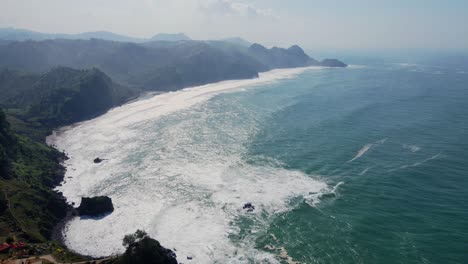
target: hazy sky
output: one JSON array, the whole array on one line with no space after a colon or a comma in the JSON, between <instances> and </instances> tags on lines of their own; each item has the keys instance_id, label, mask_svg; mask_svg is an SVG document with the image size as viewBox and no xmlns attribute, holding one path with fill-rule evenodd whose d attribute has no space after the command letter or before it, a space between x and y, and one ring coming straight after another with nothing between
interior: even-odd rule
<instances>
[{"instance_id":1,"label":"hazy sky","mask_svg":"<svg viewBox=\"0 0 468 264\"><path fill-rule=\"evenodd\" d=\"M468 49L468 0L0 0L0 27L11 27L24 28L42 32L69 33L104 30L137 37L148 37L160 32L174 33L183 32L195 39L216 39L234 36L239 36L254 42L281 45L299 44L309 49L329 48L364 49L403 48L452 49Z\"/></svg>"}]
</instances>

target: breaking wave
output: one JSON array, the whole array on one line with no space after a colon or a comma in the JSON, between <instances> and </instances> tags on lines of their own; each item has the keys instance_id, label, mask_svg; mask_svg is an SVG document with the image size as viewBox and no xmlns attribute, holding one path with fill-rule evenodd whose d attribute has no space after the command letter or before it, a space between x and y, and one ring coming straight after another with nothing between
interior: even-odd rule
<instances>
[{"instance_id":1,"label":"breaking wave","mask_svg":"<svg viewBox=\"0 0 468 264\"><path fill-rule=\"evenodd\" d=\"M116 211L102 219L76 218L69 222L63 232L66 245L79 253L95 256L105 256L123 252L122 239L124 235L142 228L165 246L175 250L180 260L190 255L197 263L245 263L246 259L256 262L280 263L270 253L254 248L255 230L249 230L248 235L239 238L238 234L244 227L237 224L244 217L263 223L255 228L268 228L269 219L276 214L291 209L291 200L298 197L306 197L312 193L318 194L323 190L328 190L328 186L317 178L302 172L284 169L273 161L246 159L249 140L262 125L257 112L234 102L227 102L213 97L222 93L237 91L249 87L269 84L296 76L308 69L278 70L262 74L259 79L223 82L159 95L116 108L101 117L66 128L53 134L47 141L68 154L66 181L58 188L70 203L79 204L81 197L88 196L106 195L112 198ZM245 203L251 203L256 207L252 213L242 209ZM92 163L95 157L105 158L104 162L97 164ZM337 185L331 192L335 192Z\"/></svg>"}]
</instances>

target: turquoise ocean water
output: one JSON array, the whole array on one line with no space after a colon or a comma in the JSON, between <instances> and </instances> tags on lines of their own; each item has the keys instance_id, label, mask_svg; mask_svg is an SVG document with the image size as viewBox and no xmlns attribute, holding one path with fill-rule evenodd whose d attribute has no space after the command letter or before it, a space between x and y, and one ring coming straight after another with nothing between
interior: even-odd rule
<instances>
[{"instance_id":1,"label":"turquoise ocean water","mask_svg":"<svg viewBox=\"0 0 468 264\"><path fill-rule=\"evenodd\" d=\"M284 246L294 260L306 263L466 263L468 259L468 74L462 71L418 65L401 65L391 64L358 69L330 70L307 72L296 78L265 89L258 89L249 93L233 94L216 100L232 101L241 100L242 105L271 109L281 104L281 109L270 113L264 119L264 125L248 143L249 152L245 158L253 163L266 162L271 158L285 168L302 171L337 187L335 193L322 195L318 204L314 206L302 201L292 210L272 220L271 227L257 239L258 246L271 245Z\"/></svg>"},{"instance_id":2,"label":"turquoise ocean water","mask_svg":"<svg viewBox=\"0 0 468 264\"><path fill-rule=\"evenodd\" d=\"M306 71L295 78L260 85L239 91L216 95L207 101L148 122L131 125L131 130L142 134L134 139L129 132L129 143L114 146L110 141L106 154L122 161L112 165L111 177L100 181L93 176L90 184L79 189L80 195L101 194L110 195L118 205L114 218L103 219L103 224L87 222L69 230L70 246L87 254L86 247L93 238L81 237L84 226L91 226L94 233L109 226L143 227L165 245L179 245L202 263L435 263L468 263L468 73L460 69L406 64L383 64L345 69L327 69ZM245 202L254 202L255 213L246 213L240 207ZM120 224L127 215L139 215L138 206L144 203L142 216ZM147 212L161 209L152 203L162 200L165 209L153 215ZM313 188L317 182L326 184L325 192ZM117 235L109 238L110 244L121 239ZM136 142L132 151L121 148ZM98 239L103 240L110 232L103 232ZM129 202L135 196L139 199L133 204Z\"/></svg>"}]
</instances>

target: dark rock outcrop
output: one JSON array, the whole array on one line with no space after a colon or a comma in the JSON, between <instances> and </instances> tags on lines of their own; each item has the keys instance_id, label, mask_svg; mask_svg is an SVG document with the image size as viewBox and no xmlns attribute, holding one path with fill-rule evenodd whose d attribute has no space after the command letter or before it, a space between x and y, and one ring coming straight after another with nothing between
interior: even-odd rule
<instances>
[{"instance_id":1,"label":"dark rock outcrop","mask_svg":"<svg viewBox=\"0 0 468 264\"><path fill-rule=\"evenodd\" d=\"M175 253L171 250L163 247L158 241L148 236L145 232L141 230L137 230L136 233L124 236L123 245L127 248L124 254L116 259L115 264L135 264L139 263L152 264L177 264L177 257Z\"/></svg>"},{"instance_id":2,"label":"dark rock outcrop","mask_svg":"<svg viewBox=\"0 0 468 264\"><path fill-rule=\"evenodd\" d=\"M85 216L98 216L113 212L114 209L111 198L110 198L106 196L97 196L99 197L94 197L90 198L84 197L82 198L80 206L78 207L78 211L80 215Z\"/></svg>"},{"instance_id":3,"label":"dark rock outcrop","mask_svg":"<svg viewBox=\"0 0 468 264\"><path fill-rule=\"evenodd\" d=\"M252 203L247 203L243 206L243 210L244 209L248 212L253 212L255 210L255 206L252 205Z\"/></svg>"}]
</instances>

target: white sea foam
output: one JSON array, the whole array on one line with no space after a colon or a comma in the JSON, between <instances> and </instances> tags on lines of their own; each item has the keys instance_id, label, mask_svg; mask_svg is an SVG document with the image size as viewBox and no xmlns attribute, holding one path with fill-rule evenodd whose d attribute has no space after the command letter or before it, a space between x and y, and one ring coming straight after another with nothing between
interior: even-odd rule
<instances>
[{"instance_id":1,"label":"white sea foam","mask_svg":"<svg viewBox=\"0 0 468 264\"><path fill-rule=\"evenodd\" d=\"M418 67L423 65L411 63L392 63L390 64L397 65L403 67Z\"/></svg>"},{"instance_id":2,"label":"white sea foam","mask_svg":"<svg viewBox=\"0 0 468 264\"><path fill-rule=\"evenodd\" d=\"M334 186L330 188L331 187L326 187L318 192L314 192L308 194L310 195L305 196L305 200L307 204L313 207L315 207L325 198L332 198L336 197L338 193L337 192L339 187L345 183L343 182L339 182Z\"/></svg>"},{"instance_id":3,"label":"white sea foam","mask_svg":"<svg viewBox=\"0 0 468 264\"><path fill-rule=\"evenodd\" d=\"M346 68L351 69L362 69L367 68L370 66L364 65L356 65L358 64L354 65L355 64L351 65L347 65L349 66Z\"/></svg>"},{"instance_id":4,"label":"white sea foam","mask_svg":"<svg viewBox=\"0 0 468 264\"><path fill-rule=\"evenodd\" d=\"M197 87L160 95L132 103L113 109L103 116L64 129L48 138L48 142L67 152L70 158L65 164L67 168L66 181L57 189L62 192L69 202L79 203L82 196L109 195L113 200L115 212L101 219L73 219L66 227L64 231L66 245L80 253L99 256L121 253L123 249L121 242L124 235L142 228L168 248L175 248L180 259L190 256L198 263L245 263L246 258L259 262L275 263L275 257L268 253L255 250L253 244L256 230L251 230L250 235L240 241L232 242L241 228L234 223L242 217L253 218L262 224L255 228L265 228L271 216L290 209L290 199L327 190L327 185L317 179L298 171L285 170L273 163L256 164L244 160L246 149L245 145L258 128L256 113L232 111L217 111L216 107L209 107L209 99L218 94L270 83L293 77L311 68L270 71L253 80L231 81ZM256 208L251 214L241 208L247 202L253 203ZM96 165L92 162L95 157L106 158L104 162Z\"/></svg>"}]
</instances>

